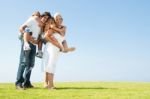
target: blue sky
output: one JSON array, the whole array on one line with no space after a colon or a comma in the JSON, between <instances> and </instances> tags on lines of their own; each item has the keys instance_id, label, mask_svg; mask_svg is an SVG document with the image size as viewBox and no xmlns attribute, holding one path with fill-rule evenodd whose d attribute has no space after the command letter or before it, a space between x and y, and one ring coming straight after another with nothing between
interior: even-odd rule
<instances>
[{"instance_id":1,"label":"blue sky","mask_svg":"<svg viewBox=\"0 0 150 99\"><path fill-rule=\"evenodd\" d=\"M131 81L150 82L150 12L150 1L148 0L87 0L37 0L14 0L12 1L8 0L4 0L6 1L1 1L0 6L1 18L0 16L1 28L1 37L0 41L1 45L0 54L1 55L0 60L0 82L15 82L19 59L20 49L20 42L17 37L18 37L19 32L18 28L29 18L34 11L38 11L42 12L46 11L50 11L52 15L56 12L59 12L63 15L64 23L67 27L67 33L66 37L67 41L70 46L74 46L78 49L75 52L66 54L62 54L59 60L57 65L57 69L55 77L55 81ZM36 62L32 74L31 81L36 82L41 82L43 79L43 72L41 72L41 59L36 58Z\"/></svg>"}]
</instances>

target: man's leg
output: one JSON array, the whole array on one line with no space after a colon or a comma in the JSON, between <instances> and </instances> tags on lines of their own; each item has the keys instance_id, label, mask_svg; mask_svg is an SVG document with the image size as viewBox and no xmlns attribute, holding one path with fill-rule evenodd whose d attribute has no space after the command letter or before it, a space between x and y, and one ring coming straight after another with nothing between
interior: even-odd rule
<instances>
[{"instance_id":1,"label":"man's leg","mask_svg":"<svg viewBox=\"0 0 150 99\"><path fill-rule=\"evenodd\" d=\"M22 44L21 49L20 58L19 65L17 75L17 80L15 84L17 89L21 89L22 88L22 84L24 81L23 74L25 69L24 58L23 44L23 41Z\"/></svg>"},{"instance_id":2,"label":"man's leg","mask_svg":"<svg viewBox=\"0 0 150 99\"><path fill-rule=\"evenodd\" d=\"M29 64L26 68L25 75L24 87L29 88L33 87L30 81L31 73L34 66L35 61L36 47L35 45L30 44L31 50L30 54L29 55Z\"/></svg>"}]
</instances>

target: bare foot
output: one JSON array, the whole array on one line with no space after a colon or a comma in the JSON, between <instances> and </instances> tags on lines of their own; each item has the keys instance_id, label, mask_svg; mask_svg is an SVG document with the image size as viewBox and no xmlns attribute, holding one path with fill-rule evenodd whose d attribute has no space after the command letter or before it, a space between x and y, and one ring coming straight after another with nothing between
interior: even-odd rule
<instances>
[{"instance_id":1,"label":"bare foot","mask_svg":"<svg viewBox=\"0 0 150 99\"><path fill-rule=\"evenodd\" d=\"M70 47L72 48L65 48L63 52L65 53L75 51L75 47Z\"/></svg>"},{"instance_id":2,"label":"bare foot","mask_svg":"<svg viewBox=\"0 0 150 99\"><path fill-rule=\"evenodd\" d=\"M49 86L44 86L45 89L49 88L47 87Z\"/></svg>"},{"instance_id":3,"label":"bare foot","mask_svg":"<svg viewBox=\"0 0 150 99\"><path fill-rule=\"evenodd\" d=\"M44 82L44 88L48 88L48 86L47 82Z\"/></svg>"},{"instance_id":4,"label":"bare foot","mask_svg":"<svg viewBox=\"0 0 150 99\"><path fill-rule=\"evenodd\" d=\"M56 87L52 86L53 87L48 87L48 90L56 90Z\"/></svg>"}]
</instances>

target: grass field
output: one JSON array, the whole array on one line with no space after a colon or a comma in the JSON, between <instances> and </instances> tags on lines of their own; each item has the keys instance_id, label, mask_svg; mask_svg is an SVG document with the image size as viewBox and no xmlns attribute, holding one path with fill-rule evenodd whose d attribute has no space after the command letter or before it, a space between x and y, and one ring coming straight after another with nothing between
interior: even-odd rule
<instances>
[{"instance_id":1,"label":"grass field","mask_svg":"<svg viewBox=\"0 0 150 99\"><path fill-rule=\"evenodd\" d=\"M55 90L51 90L43 89L42 83L34 83L35 88L23 90L16 90L14 84L10 83L0 83L0 99L150 99L150 83L137 83L115 82L80 82L82 83L77 82L71 83L72 82L67 83L66 82L62 83L55 83L55 86L58 88Z\"/></svg>"}]
</instances>

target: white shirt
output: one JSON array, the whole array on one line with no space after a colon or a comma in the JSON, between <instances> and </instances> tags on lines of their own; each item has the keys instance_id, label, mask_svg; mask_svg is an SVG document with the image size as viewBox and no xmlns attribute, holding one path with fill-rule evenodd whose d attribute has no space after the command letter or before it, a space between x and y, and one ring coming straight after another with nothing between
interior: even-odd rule
<instances>
[{"instance_id":1,"label":"white shirt","mask_svg":"<svg viewBox=\"0 0 150 99\"><path fill-rule=\"evenodd\" d=\"M26 25L27 25L28 29L29 27L32 33L32 37L36 40L37 40L41 31L41 27L40 29L39 24L37 21L35 17L31 17L23 24Z\"/></svg>"}]
</instances>

